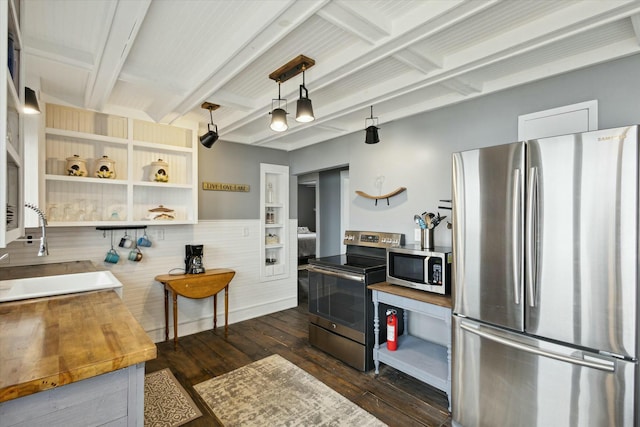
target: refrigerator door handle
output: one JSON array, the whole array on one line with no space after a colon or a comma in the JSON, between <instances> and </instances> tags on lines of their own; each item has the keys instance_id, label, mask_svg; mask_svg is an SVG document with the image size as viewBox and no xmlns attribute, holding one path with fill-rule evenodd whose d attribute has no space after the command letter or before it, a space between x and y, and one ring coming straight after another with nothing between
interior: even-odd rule
<instances>
[{"instance_id":1,"label":"refrigerator door handle","mask_svg":"<svg viewBox=\"0 0 640 427\"><path fill-rule=\"evenodd\" d=\"M537 237L537 230L538 214L537 210L538 198L538 176L537 167L532 167L529 169L527 199L526 234L526 251L527 293L530 307L535 307L537 286L537 247L535 240Z\"/></svg>"},{"instance_id":2,"label":"refrigerator door handle","mask_svg":"<svg viewBox=\"0 0 640 427\"><path fill-rule=\"evenodd\" d=\"M464 180L462 158L459 153L454 153L452 157L453 159L453 191L452 198L453 202L452 209L452 223L454 224L453 237L455 262L453 263L454 277L454 283L464 283L464 242L463 238L465 231L465 222L464 213L466 208L464 205Z\"/></svg>"},{"instance_id":3,"label":"refrigerator door handle","mask_svg":"<svg viewBox=\"0 0 640 427\"><path fill-rule=\"evenodd\" d=\"M514 169L512 176L512 237L512 267L513 275L514 297L514 303L519 306L520 303L520 294L522 275L520 239L521 220L520 195L520 169Z\"/></svg>"},{"instance_id":4,"label":"refrigerator door handle","mask_svg":"<svg viewBox=\"0 0 640 427\"><path fill-rule=\"evenodd\" d=\"M477 335L481 337L509 347L529 353L581 366L609 372L615 372L615 364L603 360L601 362L595 358L588 360L578 358L538 348L502 337L487 331L480 330L480 329L462 321L459 326L466 331Z\"/></svg>"}]
</instances>

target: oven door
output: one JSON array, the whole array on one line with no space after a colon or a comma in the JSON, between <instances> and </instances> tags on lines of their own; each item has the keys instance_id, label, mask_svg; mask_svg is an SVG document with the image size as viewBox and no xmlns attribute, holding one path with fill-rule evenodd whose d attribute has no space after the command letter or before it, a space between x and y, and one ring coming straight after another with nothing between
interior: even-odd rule
<instances>
[{"instance_id":1,"label":"oven door","mask_svg":"<svg viewBox=\"0 0 640 427\"><path fill-rule=\"evenodd\" d=\"M367 292L365 275L330 269L315 265L311 265L308 269L309 273L309 310L311 323L364 345L367 325Z\"/></svg>"}]
</instances>

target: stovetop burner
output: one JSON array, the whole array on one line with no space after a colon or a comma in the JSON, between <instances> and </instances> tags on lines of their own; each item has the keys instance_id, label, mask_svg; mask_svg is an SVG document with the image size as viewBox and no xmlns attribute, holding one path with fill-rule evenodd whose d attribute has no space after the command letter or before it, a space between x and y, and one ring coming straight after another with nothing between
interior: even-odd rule
<instances>
[{"instance_id":1,"label":"stovetop burner","mask_svg":"<svg viewBox=\"0 0 640 427\"><path fill-rule=\"evenodd\" d=\"M360 273L365 273L386 268L386 260L383 258L362 256L358 255L342 254L331 256L318 258L309 260L310 264L318 265L333 268Z\"/></svg>"}]
</instances>

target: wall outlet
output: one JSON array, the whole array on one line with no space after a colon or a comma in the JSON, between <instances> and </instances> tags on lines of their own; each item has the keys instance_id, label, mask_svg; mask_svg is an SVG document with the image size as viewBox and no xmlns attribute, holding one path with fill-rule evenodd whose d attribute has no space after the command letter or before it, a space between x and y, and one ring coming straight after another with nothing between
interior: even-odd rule
<instances>
[{"instance_id":1,"label":"wall outlet","mask_svg":"<svg viewBox=\"0 0 640 427\"><path fill-rule=\"evenodd\" d=\"M165 240L164 229L156 229L154 233L155 235L155 240L160 241Z\"/></svg>"},{"instance_id":2,"label":"wall outlet","mask_svg":"<svg viewBox=\"0 0 640 427\"><path fill-rule=\"evenodd\" d=\"M416 242L420 242L421 240L421 230L419 227L418 229L414 229L414 241Z\"/></svg>"},{"instance_id":3,"label":"wall outlet","mask_svg":"<svg viewBox=\"0 0 640 427\"><path fill-rule=\"evenodd\" d=\"M24 242L24 246L29 246L33 245L34 242L33 237L32 235L28 235L24 238L29 239Z\"/></svg>"}]
</instances>

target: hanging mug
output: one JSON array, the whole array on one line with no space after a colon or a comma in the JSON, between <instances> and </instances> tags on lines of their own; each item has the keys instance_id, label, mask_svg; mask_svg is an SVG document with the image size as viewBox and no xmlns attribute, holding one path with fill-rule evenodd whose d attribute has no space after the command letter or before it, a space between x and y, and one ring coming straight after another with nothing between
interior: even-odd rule
<instances>
[{"instance_id":1,"label":"hanging mug","mask_svg":"<svg viewBox=\"0 0 640 427\"><path fill-rule=\"evenodd\" d=\"M121 238L119 243L118 246L124 248L131 248L133 245L133 240L125 231L125 235Z\"/></svg>"},{"instance_id":2,"label":"hanging mug","mask_svg":"<svg viewBox=\"0 0 640 427\"><path fill-rule=\"evenodd\" d=\"M143 236L139 237L137 241L137 245L143 247L150 247L152 246L152 242L151 242L146 234L146 231L145 231Z\"/></svg>"},{"instance_id":3,"label":"hanging mug","mask_svg":"<svg viewBox=\"0 0 640 427\"><path fill-rule=\"evenodd\" d=\"M136 248L130 251L129 254L128 259L132 261L137 262L141 261L143 257L143 255L139 248L136 247Z\"/></svg>"},{"instance_id":4,"label":"hanging mug","mask_svg":"<svg viewBox=\"0 0 640 427\"><path fill-rule=\"evenodd\" d=\"M107 253L105 258L105 262L116 264L114 263L118 263L119 259L119 256L117 252L112 247Z\"/></svg>"}]
</instances>

